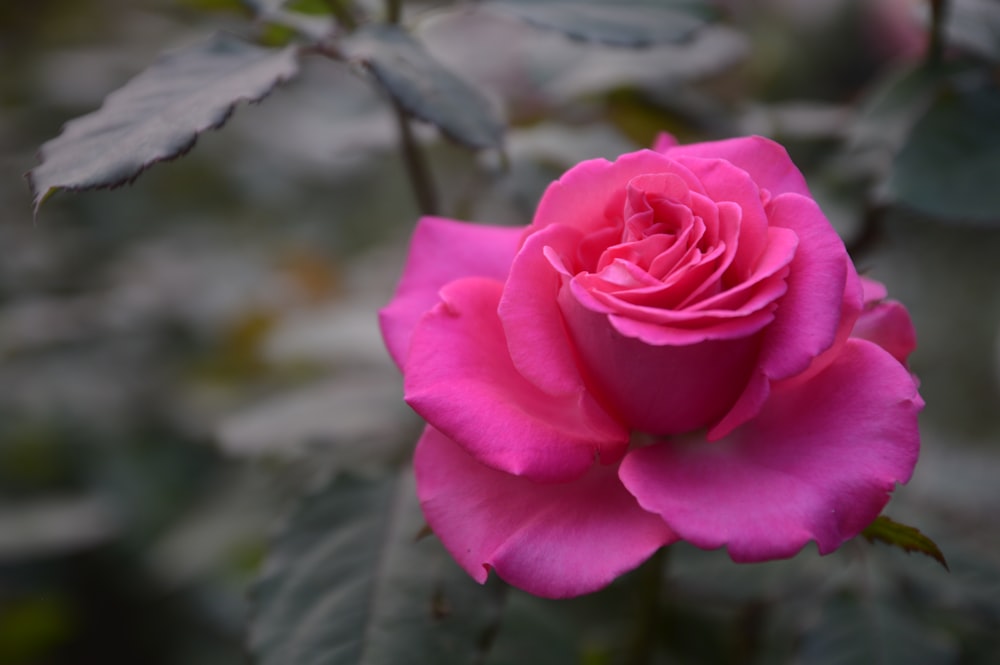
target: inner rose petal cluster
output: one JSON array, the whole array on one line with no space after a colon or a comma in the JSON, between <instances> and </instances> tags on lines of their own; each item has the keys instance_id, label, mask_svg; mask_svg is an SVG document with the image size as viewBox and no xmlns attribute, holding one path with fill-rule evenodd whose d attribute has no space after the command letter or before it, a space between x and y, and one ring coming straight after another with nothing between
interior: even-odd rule
<instances>
[{"instance_id":1,"label":"inner rose petal cluster","mask_svg":"<svg viewBox=\"0 0 1000 665\"><path fill-rule=\"evenodd\" d=\"M419 220L399 288L380 318L386 345L404 375L406 400L428 423L414 454L418 493L428 524L457 561L481 583L491 569L508 582L537 595L561 598L596 591L673 541L684 540L702 548L726 547L733 561L752 562L793 556L810 540L828 554L876 519L896 484L909 480L919 452L917 416L923 404L905 360L916 344L910 317L900 304L887 300L883 285L859 277L838 236L809 193L804 178L780 145L758 136L680 146L664 134L653 149L578 164L547 188L531 225L519 228L475 225L430 216Z\"/></svg>"}]
</instances>

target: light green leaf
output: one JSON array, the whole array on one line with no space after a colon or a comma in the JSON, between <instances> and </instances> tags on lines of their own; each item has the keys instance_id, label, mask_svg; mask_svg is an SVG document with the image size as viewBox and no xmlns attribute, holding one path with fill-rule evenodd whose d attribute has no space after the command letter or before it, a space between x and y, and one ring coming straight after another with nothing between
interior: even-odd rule
<instances>
[{"instance_id":1,"label":"light green leaf","mask_svg":"<svg viewBox=\"0 0 1000 665\"><path fill-rule=\"evenodd\" d=\"M404 109L414 116L435 125L449 138L473 148L497 148L501 143L504 127L488 100L477 90L467 84L435 60L425 48L406 31L396 25L372 24L359 29L347 44L348 56L366 68L390 97Z\"/></svg>"},{"instance_id":2,"label":"light green leaf","mask_svg":"<svg viewBox=\"0 0 1000 665\"><path fill-rule=\"evenodd\" d=\"M517 17L533 25L560 32L576 40L601 43L613 46L638 47L681 42L689 38L708 21L690 10L702 9L700 2L627 0L612 3L589 0L493 0L483 5Z\"/></svg>"},{"instance_id":3,"label":"light green leaf","mask_svg":"<svg viewBox=\"0 0 1000 665\"><path fill-rule=\"evenodd\" d=\"M929 538L913 527L898 523L885 516L880 516L862 532L862 536L870 542L879 541L902 549L907 552L918 552L935 559L947 570L948 565L943 554L938 546Z\"/></svg>"},{"instance_id":4,"label":"light green leaf","mask_svg":"<svg viewBox=\"0 0 1000 665\"><path fill-rule=\"evenodd\" d=\"M342 476L303 501L275 543L254 591L256 611L250 631L250 646L260 665L395 665L402 663L477 663L483 659L500 617L504 586L494 581L481 588L456 564L433 537L418 538L423 523L410 470L377 480Z\"/></svg>"},{"instance_id":5,"label":"light green leaf","mask_svg":"<svg viewBox=\"0 0 1000 665\"><path fill-rule=\"evenodd\" d=\"M280 50L261 48L229 35L219 33L197 44L162 55L151 67L108 96L101 109L67 123L60 135L44 144L40 150L41 164L28 174L36 209L58 189L81 190L119 186L131 181L154 163L178 157L193 148L199 133L222 126L239 101L258 101L280 83L294 76L298 71L297 50L291 47Z\"/></svg>"},{"instance_id":6,"label":"light green leaf","mask_svg":"<svg viewBox=\"0 0 1000 665\"><path fill-rule=\"evenodd\" d=\"M1000 132L997 127L1000 116L1000 88L990 85L969 91L961 90L942 94L914 127L906 144L897 156L888 185L890 194L898 201L919 211L942 218L983 222L1000 223L1000 189L997 185L997 166L1000 162Z\"/></svg>"}]
</instances>

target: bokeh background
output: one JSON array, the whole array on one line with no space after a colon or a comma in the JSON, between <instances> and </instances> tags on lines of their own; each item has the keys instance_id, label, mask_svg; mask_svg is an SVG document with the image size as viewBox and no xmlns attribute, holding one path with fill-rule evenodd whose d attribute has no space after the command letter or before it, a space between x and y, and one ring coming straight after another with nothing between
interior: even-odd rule
<instances>
[{"instance_id":1,"label":"bokeh background","mask_svg":"<svg viewBox=\"0 0 1000 665\"><path fill-rule=\"evenodd\" d=\"M244 638L252 607L248 593L275 524L301 489L344 465L407 455L420 425L401 402L400 379L382 349L374 314L391 293L417 213L400 156L394 121L384 100L343 63L305 58L301 76L255 106L242 105L222 131L206 133L184 159L154 166L131 186L112 191L58 194L34 217L25 179L40 145L151 63L157 54L222 28L246 35L258 32L238 2L223 0L42 0L0 3L0 503L0 664L211 664L246 663ZM683 45L634 50L584 44L479 11L470 3L406 3L406 21L441 61L487 92L508 123L508 165L442 141L429 126L420 131L447 215L492 223L526 224L545 185L579 160L634 150L668 129L685 142L759 132L785 143L864 272L883 281L914 315L920 345L911 362L928 405L922 419L924 451L914 479L896 492L886 514L920 528L943 548L951 573L926 558L859 542L820 560L811 546L793 560L757 566L734 566L722 553L672 547L667 639L678 645L676 662L861 662L873 643L888 663L1000 663L1000 215L974 223L930 217L881 200L876 182L893 155L859 137L861 108L890 73L923 55L925 30L908 0L726 2L726 20ZM516 661L527 640L541 662L608 662L613 633L626 618L580 600L556 605L515 594L509 633L501 633L495 663Z\"/></svg>"}]
</instances>

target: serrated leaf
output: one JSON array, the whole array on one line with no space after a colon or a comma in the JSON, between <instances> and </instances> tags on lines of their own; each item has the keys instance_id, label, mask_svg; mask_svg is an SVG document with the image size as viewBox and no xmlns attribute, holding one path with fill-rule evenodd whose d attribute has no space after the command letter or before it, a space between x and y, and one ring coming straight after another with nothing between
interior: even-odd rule
<instances>
[{"instance_id":1,"label":"serrated leaf","mask_svg":"<svg viewBox=\"0 0 1000 665\"><path fill-rule=\"evenodd\" d=\"M306 498L277 539L254 591L256 610L251 626L250 645L260 665L395 665L399 663L473 663L481 661L501 615L504 587L495 581L481 587L466 575L434 538L417 538L423 523L410 470L377 480L341 476L318 493Z\"/></svg>"},{"instance_id":2,"label":"serrated leaf","mask_svg":"<svg viewBox=\"0 0 1000 665\"><path fill-rule=\"evenodd\" d=\"M368 70L388 95L413 116L435 125L449 138L473 148L495 148L500 146L504 129L492 106L482 93L467 84L433 58L421 44L402 28L394 25L372 24L357 30L347 46L349 56Z\"/></svg>"},{"instance_id":3,"label":"serrated leaf","mask_svg":"<svg viewBox=\"0 0 1000 665\"><path fill-rule=\"evenodd\" d=\"M490 0L485 6L507 13L536 26L560 32L576 40L601 43L612 46L641 47L685 41L707 23L706 19L690 11L699 8L701 3L690 1L685 2L629 0L613 3L590 0Z\"/></svg>"},{"instance_id":4,"label":"serrated leaf","mask_svg":"<svg viewBox=\"0 0 1000 665\"><path fill-rule=\"evenodd\" d=\"M902 549L907 552L918 552L935 559L947 570L948 565L942 552L933 540L923 534L916 528L896 522L885 516L880 516L860 534L870 542L879 541Z\"/></svg>"},{"instance_id":5,"label":"serrated leaf","mask_svg":"<svg viewBox=\"0 0 1000 665\"><path fill-rule=\"evenodd\" d=\"M297 51L294 47L277 50L258 47L220 32L197 44L164 54L148 69L108 96L100 109L67 123L60 135L44 144L40 151L41 164L27 174L37 209L54 191L116 187L131 181L152 164L177 157L190 150L200 133L222 126L239 101L259 101L278 84L293 77L298 72Z\"/></svg>"},{"instance_id":6,"label":"serrated leaf","mask_svg":"<svg viewBox=\"0 0 1000 665\"><path fill-rule=\"evenodd\" d=\"M922 212L946 219L961 219L983 222L1000 223L1000 189L996 186L997 166L1000 162L1000 133L997 129L1000 116L1000 88L989 86L970 91L957 91L941 95L914 127L907 142L896 158L888 185L889 192L897 201Z\"/></svg>"}]
</instances>

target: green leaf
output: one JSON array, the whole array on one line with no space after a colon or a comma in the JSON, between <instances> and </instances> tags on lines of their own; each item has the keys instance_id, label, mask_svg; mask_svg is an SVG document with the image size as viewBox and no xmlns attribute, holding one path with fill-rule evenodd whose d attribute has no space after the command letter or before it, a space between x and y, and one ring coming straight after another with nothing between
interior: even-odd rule
<instances>
[{"instance_id":1,"label":"green leaf","mask_svg":"<svg viewBox=\"0 0 1000 665\"><path fill-rule=\"evenodd\" d=\"M298 73L297 50L293 47L277 50L257 47L232 36L220 33L192 46L162 55L150 68L107 97L101 109L67 123L60 135L44 144L40 150L41 164L27 174L37 208L58 189L81 190L119 186L131 181L152 164L180 156L192 148L199 134L223 125L239 101L259 101L277 85Z\"/></svg>"},{"instance_id":2,"label":"green leaf","mask_svg":"<svg viewBox=\"0 0 1000 665\"><path fill-rule=\"evenodd\" d=\"M933 540L923 534L916 528L896 522L885 516L880 516L860 534L871 543L876 540L902 549L907 552L918 552L935 559L947 570L948 565L942 552Z\"/></svg>"},{"instance_id":3,"label":"green leaf","mask_svg":"<svg viewBox=\"0 0 1000 665\"><path fill-rule=\"evenodd\" d=\"M888 185L889 193L898 201L919 211L941 218L1000 223L1000 189L997 185L997 166L1000 162L1000 133L997 129L1000 116L1000 89L990 86L967 91L961 90L941 95L914 127L908 141L896 158Z\"/></svg>"},{"instance_id":4,"label":"green leaf","mask_svg":"<svg viewBox=\"0 0 1000 665\"><path fill-rule=\"evenodd\" d=\"M613 46L637 47L684 42L707 23L706 19L691 11L702 8L702 3L691 1L670 1L628 0L612 3L593 0L489 0L484 6L512 15L533 25L560 32L576 40L601 43Z\"/></svg>"},{"instance_id":5,"label":"green leaf","mask_svg":"<svg viewBox=\"0 0 1000 665\"><path fill-rule=\"evenodd\" d=\"M504 129L492 106L482 93L467 84L435 60L422 45L403 29L395 25L371 24L358 30L347 45L348 55L367 69L390 97L411 115L435 125L447 136L453 140L473 148L496 148L500 146Z\"/></svg>"},{"instance_id":6,"label":"green leaf","mask_svg":"<svg viewBox=\"0 0 1000 665\"><path fill-rule=\"evenodd\" d=\"M478 663L484 658L501 613L504 587L495 581L479 587L450 557L435 538L417 538L423 524L410 469L400 475L374 479L341 476L318 493L305 499L278 538L255 589L256 613L251 626L250 645L260 665L394 665L401 663Z\"/></svg>"}]
</instances>

